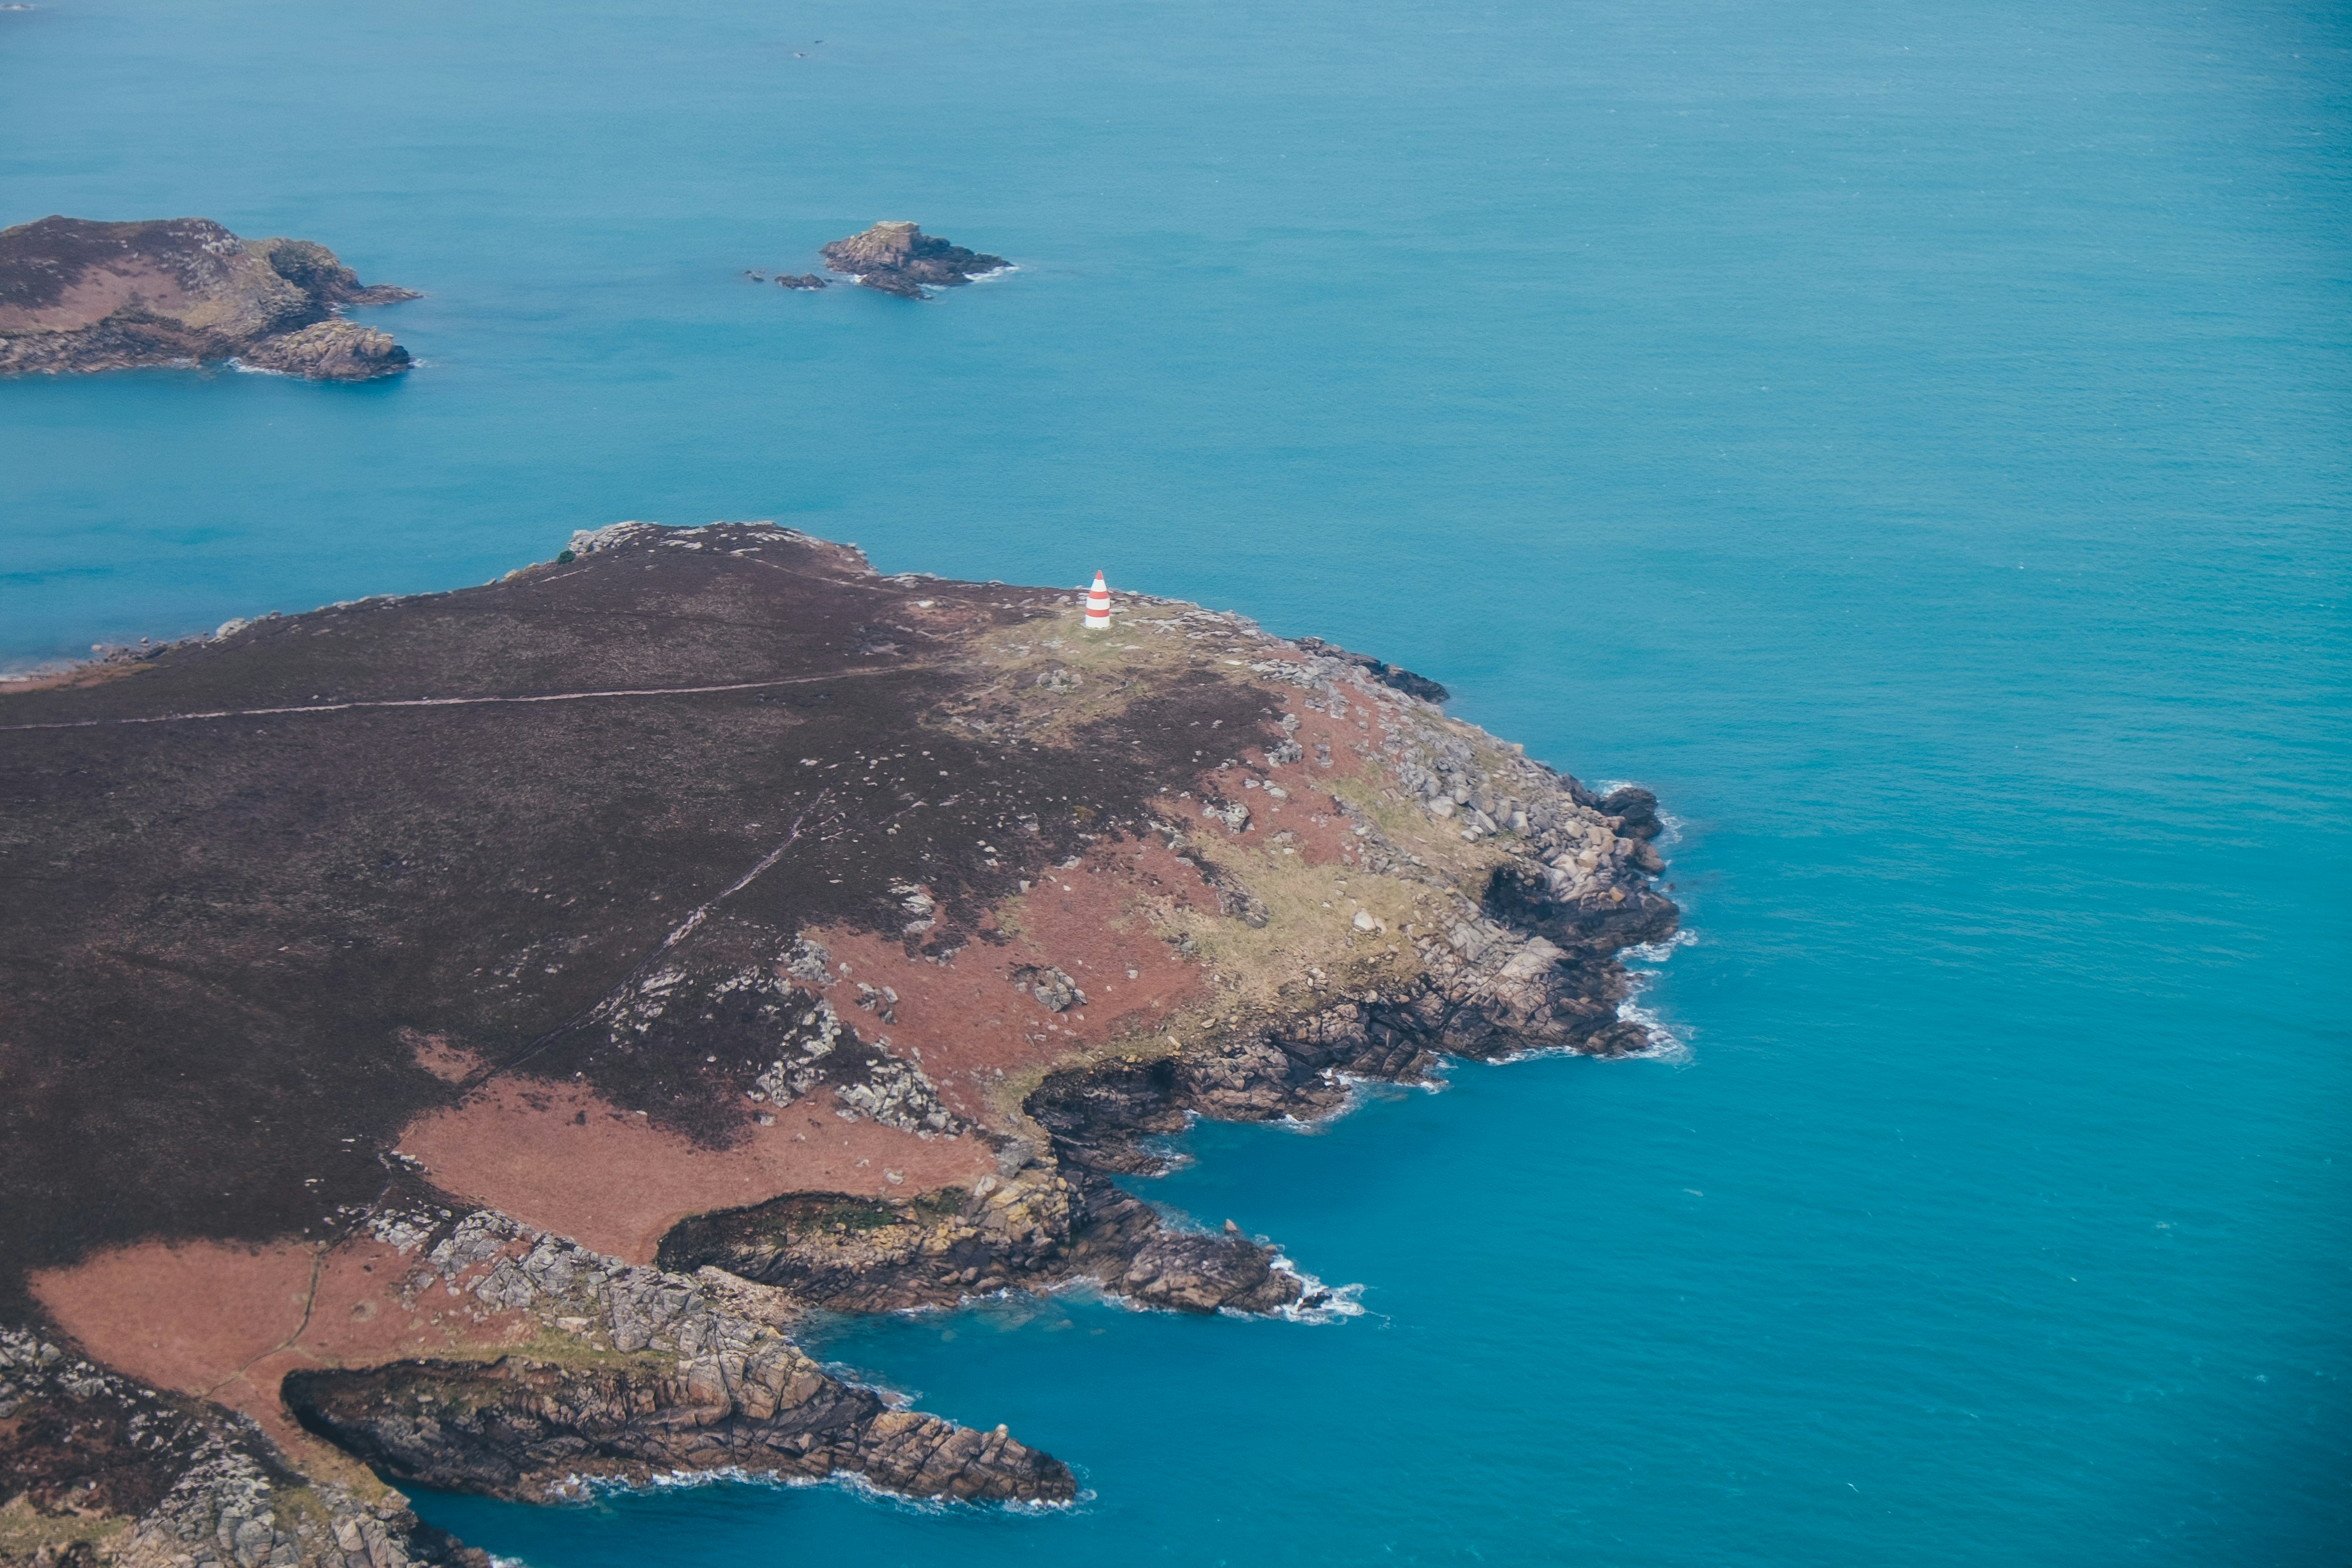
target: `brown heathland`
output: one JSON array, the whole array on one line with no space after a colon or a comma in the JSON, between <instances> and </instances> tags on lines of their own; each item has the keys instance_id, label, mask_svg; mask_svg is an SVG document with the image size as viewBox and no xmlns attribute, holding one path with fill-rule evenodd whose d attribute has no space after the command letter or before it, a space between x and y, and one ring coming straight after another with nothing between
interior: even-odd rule
<instances>
[{"instance_id":1,"label":"brown heathland","mask_svg":"<svg viewBox=\"0 0 2352 1568\"><path fill-rule=\"evenodd\" d=\"M865 1311L1093 1274L1132 1299L1196 1311L1288 1309L1306 1289L1249 1238L1182 1233L1106 1179L1158 1167L1144 1141L1200 1114L1256 1118L1328 1113L1354 1077L1422 1078L1444 1052L1640 1049L1613 952L1673 929L1640 790L1602 800L1427 705L1419 677L1180 603L1129 600L1109 633L1082 633L1070 592L873 574L855 551L762 524L671 531L628 524L583 540L580 557L451 595L364 601L254 625L0 695L0 1324L29 1318L145 1385L246 1410L316 1473L334 1465L278 1397L287 1373L352 1422L378 1406L329 1397L343 1370L432 1360L459 1406L509 1351L555 1358L526 1378L651 1378L701 1422L779 1418L774 1391L707 1344L664 1373L555 1299L625 1314L734 1290ZM794 1397L838 1403L842 1462L895 1477L884 1438L904 1422L792 1372ZM906 1429L981 1468L954 1483L1032 1496L1038 1463L936 1422ZM474 1225L509 1267L568 1237L528 1290L425 1245ZM603 1464L674 1450L613 1428ZM743 1311L702 1305L711 1333L745 1334ZM593 1283L662 1260L616 1296Z\"/></svg>"}]
</instances>

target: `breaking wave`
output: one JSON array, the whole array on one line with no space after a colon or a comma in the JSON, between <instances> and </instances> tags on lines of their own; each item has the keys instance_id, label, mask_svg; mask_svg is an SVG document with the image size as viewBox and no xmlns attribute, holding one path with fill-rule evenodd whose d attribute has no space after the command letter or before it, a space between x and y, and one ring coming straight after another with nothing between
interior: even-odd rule
<instances>
[{"instance_id":1,"label":"breaking wave","mask_svg":"<svg viewBox=\"0 0 2352 1568\"><path fill-rule=\"evenodd\" d=\"M1629 998L1619 1005L1617 1015L1621 1021L1633 1024L1641 1030L1647 1043L1643 1049L1625 1053L1625 1059L1663 1061L1676 1065L1687 1065L1694 1056L1687 1043L1673 1032L1655 1013Z\"/></svg>"},{"instance_id":2,"label":"breaking wave","mask_svg":"<svg viewBox=\"0 0 2352 1568\"><path fill-rule=\"evenodd\" d=\"M730 1466L705 1470L677 1470L656 1472L640 1483L610 1476L569 1475L556 1490L570 1500L591 1501L599 1498L734 1484L779 1490L831 1486L900 1511L927 1515L952 1515L972 1509L974 1503L945 1498L919 1498L881 1487L864 1476L838 1470L824 1477L791 1476ZM1007 1512L1034 1514L1065 1512L1094 1499L1093 1490L1081 1487L1076 1498L1067 1501L1024 1501L1011 1499L993 1505Z\"/></svg>"},{"instance_id":3,"label":"breaking wave","mask_svg":"<svg viewBox=\"0 0 2352 1568\"><path fill-rule=\"evenodd\" d=\"M1270 1266L1275 1271L1288 1275L1298 1281L1302 1290L1299 1301L1276 1309L1269 1315L1289 1322L1320 1324L1333 1323L1366 1314L1360 1298L1365 1287L1360 1282L1334 1287L1326 1286L1319 1279L1297 1268L1286 1255L1277 1253Z\"/></svg>"},{"instance_id":4,"label":"breaking wave","mask_svg":"<svg viewBox=\"0 0 2352 1568\"><path fill-rule=\"evenodd\" d=\"M1634 945L1621 950L1620 956L1627 961L1663 966L1677 948L1696 945L1698 939L1695 932L1685 928L1677 930L1670 936L1659 941Z\"/></svg>"}]
</instances>

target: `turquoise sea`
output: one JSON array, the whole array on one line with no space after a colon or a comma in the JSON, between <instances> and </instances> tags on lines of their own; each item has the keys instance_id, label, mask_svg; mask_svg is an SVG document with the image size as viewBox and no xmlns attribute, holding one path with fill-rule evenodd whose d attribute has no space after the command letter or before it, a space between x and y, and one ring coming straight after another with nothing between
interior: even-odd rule
<instances>
[{"instance_id":1,"label":"turquoise sea","mask_svg":"<svg viewBox=\"0 0 2352 1568\"><path fill-rule=\"evenodd\" d=\"M2152 0L1481 0L1461 5L1204 0L48 0L0 16L0 217L212 215L245 235L300 235L428 298L373 313L425 361L397 384L337 389L258 375L155 371L0 384L0 666L365 594L478 583L607 520L771 517L865 546L884 569L1150 589L1380 653L1452 685L1457 710L1589 779L1648 782L1682 822L1671 869L1693 933L1646 995L1684 1059L1460 1068L1445 1092L1386 1094L1318 1134L1204 1125L1154 1198L1274 1237L1325 1280L1362 1282L1365 1316L1329 1327L1143 1315L1067 1299L837 1326L824 1354L1074 1460L1094 1496L1061 1515L919 1510L831 1488L702 1487L552 1510L425 1497L429 1517L531 1566L877 1564L2294 1565L2352 1563L2352 1117L2347 559L2352 457L2352 12L2323 2ZM1019 272L926 304L748 284L882 216L1014 258Z\"/></svg>"}]
</instances>

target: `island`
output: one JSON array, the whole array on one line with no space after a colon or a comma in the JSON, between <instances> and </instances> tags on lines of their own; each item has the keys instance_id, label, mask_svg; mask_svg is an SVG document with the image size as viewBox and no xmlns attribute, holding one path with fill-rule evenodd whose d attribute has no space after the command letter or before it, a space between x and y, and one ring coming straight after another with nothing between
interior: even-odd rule
<instances>
[{"instance_id":1,"label":"island","mask_svg":"<svg viewBox=\"0 0 2352 1568\"><path fill-rule=\"evenodd\" d=\"M0 231L0 373L92 371L130 367L228 362L315 380L367 382L407 370L412 357L388 333L341 318L343 307L388 303L419 297L405 288L364 285L331 250L310 241L277 238L245 241L211 220L194 218L116 223L53 216Z\"/></svg>"},{"instance_id":2,"label":"island","mask_svg":"<svg viewBox=\"0 0 2352 1568\"><path fill-rule=\"evenodd\" d=\"M1078 1284L1137 1309L1318 1319L1348 1310L1347 1294L1225 1216L1178 1217L1136 1196L1190 1119L1311 1120L1344 1113L1363 1082L1433 1083L1447 1059L1649 1051L1620 952L1675 930L1647 790L1597 792L1443 710L1444 688L1398 665L1164 597L1118 595L1108 630L1086 629L1084 591L877 573L856 549L763 522L677 529L628 522L582 533L556 559L480 587L258 618L0 698L0 1558L12 1563L482 1563L416 1519L401 1485L541 1500L685 1473L850 1478L903 1496L1034 1509L1078 1495L1070 1466L1005 1429L957 1426L819 1365L795 1337L809 1312L882 1312Z\"/></svg>"},{"instance_id":3,"label":"island","mask_svg":"<svg viewBox=\"0 0 2352 1568\"><path fill-rule=\"evenodd\" d=\"M919 300L928 298L926 288L957 287L1012 266L1005 258L976 252L922 233L916 223L883 220L860 234L824 245L819 255L834 272L855 277L860 287ZM807 287L803 281L788 287Z\"/></svg>"}]
</instances>

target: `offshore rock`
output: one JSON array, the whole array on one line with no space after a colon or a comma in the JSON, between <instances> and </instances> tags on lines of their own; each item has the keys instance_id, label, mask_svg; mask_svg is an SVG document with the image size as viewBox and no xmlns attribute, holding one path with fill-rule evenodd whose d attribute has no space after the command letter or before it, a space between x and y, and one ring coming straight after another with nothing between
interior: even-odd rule
<instances>
[{"instance_id":1,"label":"offshore rock","mask_svg":"<svg viewBox=\"0 0 2352 1568\"><path fill-rule=\"evenodd\" d=\"M192 218L115 224L54 216L0 231L0 371L56 373L232 360L316 379L359 380L394 374L408 367L410 357L385 334L333 319L340 308L416 298L408 289L366 286L327 248L311 242L277 238L245 241L210 220Z\"/></svg>"},{"instance_id":2,"label":"offshore rock","mask_svg":"<svg viewBox=\"0 0 2352 1568\"><path fill-rule=\"evenodd\" d=\"M861 287L915 299L927 298L925 288L960 287L982 275L1009 267L1005 258L976 252L920 232L918 224L886 220L856 235L826 244L820 253L826 265L835 272L855 276Z\"/></svg>"}]
</instances>

